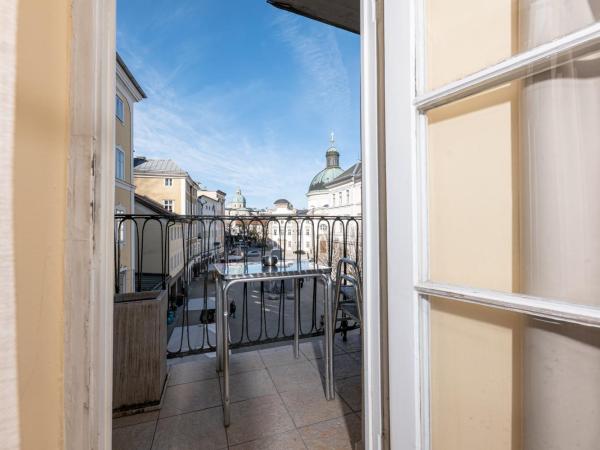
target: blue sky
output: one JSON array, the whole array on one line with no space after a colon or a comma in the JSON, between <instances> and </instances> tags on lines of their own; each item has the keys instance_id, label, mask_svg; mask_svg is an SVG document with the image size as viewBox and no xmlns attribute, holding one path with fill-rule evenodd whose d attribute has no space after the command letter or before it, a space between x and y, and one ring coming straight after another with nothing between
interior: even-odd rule
<instances>
[{"instance_id":1,"label":"blue sky","mask_svg":"<svg viewBox=\"0 0 600 450\"><path fill-rule=\"evenodd\" d=\"M358 36L272 7L263 0L118 0L117 48L119 52L148 95L147 99L136 105L134 128L136 155L173 159L209 189L220 189L231 195L237 186L241 187L251 207L269 207L276 198L286 197L298 208L306 205L305 193L312 177L324 166L330 131L334 131L343 169L358 160L360 143L360 60Z\"/></svg>"}]
</instances>

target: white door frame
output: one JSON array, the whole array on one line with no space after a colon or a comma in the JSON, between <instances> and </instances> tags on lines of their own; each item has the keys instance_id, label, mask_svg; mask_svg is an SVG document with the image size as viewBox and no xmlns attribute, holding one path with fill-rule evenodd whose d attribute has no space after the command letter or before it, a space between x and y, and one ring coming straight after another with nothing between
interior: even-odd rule
<instances>
[{"instance_id":1,"label":"white door frame","mask_svg":"<svg viewBox=\"0 0 600 450\"><path fill-rule=\"evenodd\" d=\"M13 169L15 94L16 84L17 24L18 0L3 1L0 5L0 66L0 171L0 209L4 212L0 216L0 284L3 298L0 302L0 399L0 432L3 448L12 449L19 449L19 413L17 359L17 330L13 229Z\"/></svg>"},{"instance_id":2,"label":"white door frame","mask_svg":"<svg viewBox=\"0 0 600 450\"><path fill-rule=\"evenodd\" d=\"M419 167L416 142L418 121L413 104L416 90L415 49L415 16L417 12L415 0L407 1L386 0L383 10L384 42L384 86L385 110L384 114L385 146L386 234L388 256L387 275L388 356L390 444L391 449L428 449L427 433L422 430L422 424L428 423L424 416L429 408L423 408L421 402L421 373L428 371L425 364L421 370L420 348L422 344L419 317L421 313L418 293L413 289L419 276L421 257L420 241L418 235L420 220L418 209L418 196L421 189L417 184Z\"/></svg>"},{"instance_id":3,"label":"white door frame","mask_svg":"<svg viewBox=\"0 0 600 450\"><path fill-rule=\"evenodd\" d=\"M362 193L363 215L363 295L365 299L363 319L363 381L364 414L363 432L365 449L380 449L382 445L382 418L380 334L380 242L379 238L380 220L379 208L374 206L379 205L380 199L379 167L377 129L377 30L375 1L361 0L361 141L363 170Z\"/></svg>"},{"instance_id":4,"label":"white door frame","mask_svg":"<svg viewBox=\"0 0 600 450\"><path fill-rule=\"evenodd\" d=\"M66 329L65 336L65 448L111 449L112 431L112 308L113 268L114 152L115 35L115 0L98 0L92 3L81 0L74 0L71 99L71 144L69 169L69 209L68 232L79 233L81 239L71 239L67 249L66 266L68 273L83 275L68 287L65 302ZM389 1L385 4L386 36L386 57L385 76L386 81L385 146L388 150L385 164L378 157L377 86L377 17L375 0L361 0L361 112L363 160L363 199L364 213L365 358L365 449L382 448L382 411L383 403L381 386L380 283L380 219L386 221L388 254L395 257L387 269L390 317L395 317L387 339L391 350L389 395L392 448L418 448L418 367L417 302L415 298L413 266L413 226L411 215L413 199L411 146L415 133L405 133L415 125L412 113L413 82L412 70L407 70L405 62L412 59L410 5L406 2ZM387 216L380 217L380 188L388 191ZM387 167L385 177L379 177L379 167ZM81 372L90 367L89 376Z\"/></svg>"},{"instance_id":5,"label":"white door frame","mask_svg":"<svg viewBox=\"0 0 600 450\"><path fill-rule=\"evenodd\" d=\"M420 356L419 297L414 288L419 275L418 268L419 241L417 233L419 222L416 210L418 203L416 139L417 119L413 105L416 89L414 23L415 5L413 1L379 0L363 0L361 6L361 113L363 161L363 174L365 298L365 384L364 389L366 421L364 425L366 448L418 449L427 448L426 433L421 432L422 414L420 384L421 365ZM388 431L390 436L381 436L382 430ZM386 410L390 417L383 417ZM389 372L382 373L382 367ZM382 346L381 339L387 340Z\"/></svg>"},{"instance_id":6,"label":"white door frame","mask_svg":"<svg viewBox=\"0 0 600 450\"><path fill-rule=\"evenodd\" d=\"M64 355L65 449L110 449L112 444L112 335L114 279L113 229L115 164L114 140L115 64L115 0L72 0L72 22L70 97L70 137L67 176L67 205L65 255L65 320Z\"/></svg>"}]
</instances>

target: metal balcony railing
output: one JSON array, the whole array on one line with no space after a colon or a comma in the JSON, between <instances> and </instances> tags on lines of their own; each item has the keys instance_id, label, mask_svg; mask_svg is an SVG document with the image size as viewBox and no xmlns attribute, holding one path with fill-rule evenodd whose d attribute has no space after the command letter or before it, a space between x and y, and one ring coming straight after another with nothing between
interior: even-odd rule
<instances>
[{"instance_id":1,"label":"metal balcony railing","mask_svg":"<svg viewBox=\"0 0 600 450\"><path fill-rule=\"evenodd\" d=\"M213 351L216 340L214 326L214 284L211 279L210 264L216 262L259 261L261 256L276 252L282 260L311 260L334 268L340 258L350 258L360 263L362 254L361 217L255 215L251 216L216 216L126 215L115 215L115 292L161 289L169 291L169 356ZM293 305L289 302L293 297L292 285L284 282L244 284L229 295L231 348L289 339L293 337ZM305 337L323 334L323 297L320 292L321 286L311 280L300 284L301 336ZM341 321L341 332L357 326L349 319ZM125 266L131 275L126 282L121 275Z\"/></svg>"}]
</instances>

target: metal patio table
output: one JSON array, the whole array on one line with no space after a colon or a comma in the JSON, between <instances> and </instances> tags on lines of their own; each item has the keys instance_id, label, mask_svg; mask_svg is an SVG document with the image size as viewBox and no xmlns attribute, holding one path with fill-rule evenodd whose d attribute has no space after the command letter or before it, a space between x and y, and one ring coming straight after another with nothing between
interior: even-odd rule
<instances>
[{"instance_id":1,"label":"metal patio table","mask_svg":"<svg viewBox=\"0 0 600 450\"><path fill-rule=\"evenodd\" d=\"M325 303L324 332L323 344L325 352L325 365L326 397L329 401L335 397L333 385L333 345L332 299L332 288L331 267L320 265L306 261L281 261L275 266L263 266L262 262L232 263L219 263L212 265L216 283L216 295L217 359L217 370L223 372L223 401L224 423L227 427L230 422L229 352L229 332L227 296L230 288L236 284L252 282L294 280L294 357L299 357L300 303L298 281L304 278L311 278L320 279L324 284Z\"/></svg>"}]
</instances>

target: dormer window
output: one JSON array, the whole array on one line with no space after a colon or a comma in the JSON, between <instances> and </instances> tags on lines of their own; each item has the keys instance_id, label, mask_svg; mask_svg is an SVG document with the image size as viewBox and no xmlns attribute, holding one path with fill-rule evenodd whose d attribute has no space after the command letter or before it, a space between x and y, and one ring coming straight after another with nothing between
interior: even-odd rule
<instances>
[{"instance_id":1,"label":"dormer window","mask_svg":"<svg viewBox=\"0 0 600 450\"><path fill-rule=\"evenodd\" d=\"M173 180L172 178L165 178L164 181L165 186L172 186Z\"/></svg>"}]
</instances>

